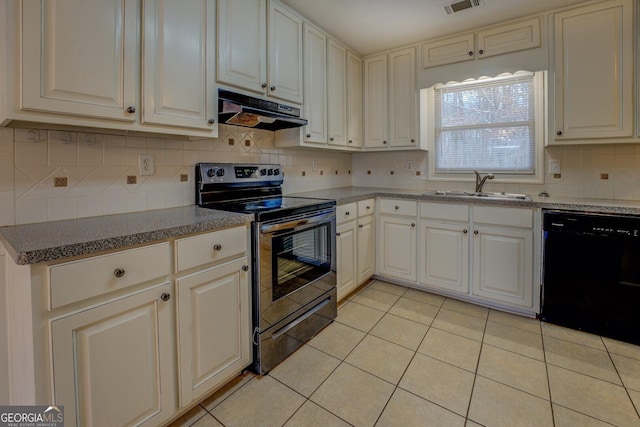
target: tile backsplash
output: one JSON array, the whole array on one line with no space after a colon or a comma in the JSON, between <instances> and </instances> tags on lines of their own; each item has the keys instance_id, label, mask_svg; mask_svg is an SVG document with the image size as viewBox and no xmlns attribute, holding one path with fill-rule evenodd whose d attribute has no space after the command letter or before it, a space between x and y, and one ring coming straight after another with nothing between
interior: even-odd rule
<instances>
[{"instance_id":1,"label":"tile backsplash","mask_svg":"<svg viewBox=\"0 0 640 427\"><path fill-rule=\"evenodd\" d=\"M408 189L423 191L438 189L472 189L471 176L469 182L431 182L427 180L427 153L414 151L400 152L345 153L316 150L276 148L273 132L221 125L219 138L197 140L88 133L81 131L59 131L23 128L0 128L0 226L130 212L189 205L194 203L194 165L198 162L256 162L281 164L285 172L284 192L291 193L356 185ZM536 194L547 190L552 196L628 200L640 200L640 145L618 145L550 147L545 150L545 170L550 159L560 161L561 173L556 176L545 173L545 184L510 184L487 182L486 190ZM139 176L138 159L139 154L152 154L155 162L155 175ZM55 186L56 178L66 178L66 186ZM127 176L136 176L136 184L127 183Z\"/></svg>"},{"instance_id":2,"label":"tile backsplash","mask_svg":"<svg viewBox=\"0 0 640 427\"><path fill-rule=\"evenodd\" d=\"M351 185L351 154L276 148L272 132L221 125L219 138L195 140L133 136L20 128L0 128L0 225L10 225L148 210L194 204L194 165L198 162L256 162L281 164L285 173L284 191L288 193L347 186ZM139 154L152 154L155 162L155 175L139 176L138 159ZM56 178L66 178L66 186L55 186ZM136 176L136 184L127 183L127 176ZM188 175L187 181L181 180L181 175Z\"/></svg>"}]
</instances>

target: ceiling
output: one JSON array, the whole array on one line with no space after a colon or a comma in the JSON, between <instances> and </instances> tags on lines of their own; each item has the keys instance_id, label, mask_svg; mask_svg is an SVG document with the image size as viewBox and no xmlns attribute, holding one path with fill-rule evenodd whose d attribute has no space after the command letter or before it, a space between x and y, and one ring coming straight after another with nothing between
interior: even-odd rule
<instances>
[{"instance_id":1,"label":"ceiling","mask_svg":"<svg viewBox=\"0 0 640 427\"><path fill-rule=\"evenodd\" d=\"M557 8L582 2L586 0L481 0L481 6L461 11L451 15L445 13L443 5L460 0L281 0L286 4L363 56L372 53L424 40L463 31Z\"/></svg>"}]
</instances>

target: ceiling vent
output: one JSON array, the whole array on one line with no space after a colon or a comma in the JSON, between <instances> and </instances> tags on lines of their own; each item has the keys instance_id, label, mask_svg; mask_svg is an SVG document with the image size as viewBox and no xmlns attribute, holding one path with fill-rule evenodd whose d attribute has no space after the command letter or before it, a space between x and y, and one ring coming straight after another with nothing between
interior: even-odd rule
<instances>
[{"instance_id":1,"label":"ceiling vent","mask_svg":"<svg viewBox=\"0 0 640 427\"><path fill-rule=\"evenodd\" d=\"M481 0L462 0L458 1L444 5L443 7L446 13L449 15L463 11L472 8L482 6Z\"/></svg>"}]
</instances>

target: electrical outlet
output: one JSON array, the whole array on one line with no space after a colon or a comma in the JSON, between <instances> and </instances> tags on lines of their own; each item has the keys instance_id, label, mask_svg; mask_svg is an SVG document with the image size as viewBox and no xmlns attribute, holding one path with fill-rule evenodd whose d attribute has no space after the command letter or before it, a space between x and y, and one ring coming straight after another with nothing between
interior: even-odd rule
<instances>
[{"instance_id":1,"label":"electrical outlet","mask_svg":"<svg viewBox=\"0 0 640 427\"><path fill-rule=\"evenodd\" d=\"M560 174L561 172L560 160L556 160L550 159L549 162L549 173L552 174Z\"/></svg>"},{"instance_id":2,"label":"electrical outlet","mask_svg":"<svg viewBox=\"0 0 640 427\"><path fill-rule=\"evenodd\" d=\"M312 161L312 171L317 171L318 168L317 161Z\"/></svg>"},{"instance_id":3,"label":"electrical outlet","mask_svg":"<svg viewBox=\"0 0 640 427\"><path fill-rule=\"evenodd\" d=\"M139 157L139 175L144 176L155 175L155 167L154 156L151 154L142 155L142 153Z\"/></svg>"}]
</instances>

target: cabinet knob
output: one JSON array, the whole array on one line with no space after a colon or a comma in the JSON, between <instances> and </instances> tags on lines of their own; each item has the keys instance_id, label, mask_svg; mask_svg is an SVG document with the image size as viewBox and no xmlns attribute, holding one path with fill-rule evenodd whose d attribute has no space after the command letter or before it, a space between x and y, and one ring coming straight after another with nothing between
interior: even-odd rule
<instances>
[{"instance_id":1,"label":"cabinet knob","mask_svg":"<svg viewBox=\"0 0 640 427\"><path fill-rule=\"evenodd\" d=\"M478 53L481 55L485 52L484 51L483 49L480 49Z\"/></svg>"},{"instance_id":2,"label":"cabinet knob","mask_svg":"<svg viewBox=\"0 0 640 427\"><path fill-rule=\"evenodd\" d=\"M387 144L387 141L385 140L384 139L383 144Z\"/></svg>"},{"instance_id":3,"label":"cabinet knob","mask_svg":"<svg viewBox=\"0 0 640 427\"><path fill-rule=\"evenodd\" d=\"M411 141L411 143L415 143L415 139L412 138Z\"/></svg>"},{"instance_id":4,"label":"cabinet knob","mask_svg":"<svg viewBox=\"0 0 640 427\"><path fill-rule=\"evenodd\" d=\"M126 110L127 113L132 114L136 112L136 110L135 106L129 106Z\"/></svg>"},{"instance_id":5,"label":"cabinet knob","mask_svg":"<svg viewBox=\"0 0 640 427\"><path fill-rule=\"evenodd\" d=\"M120 268L116 268L113 273L115 277L120 278L124 276L126 272L124 269Z\"/></svg>"},{"instance_id":6,"label":"cabinet knob","mask_svg":"<svg viewBox=\"0 0 640 427\"><path fill-rule=\"evenodd\" d=\"M398 210L399 208L399 206L397 205L393 207L395 208L393 209Z\"/></svg>"},{"instance_id":7,"label":"cabinet knob","mask_svg":"<svg viewBox=\"0 0 640 427\"><path fill-rule=\"evenodd\" d=\"M364 227L361 223L358 227L361 229Z\"/></svg>"},{"instance_id":8,"label":"cabinet knob","mask_svg":"<svg viewBox=\"0 0 640 427\"><path fill-rule=\"evenodd\" d=\"M214 118L210 118L208 121L209 124L213 124L215 123L215 119Z\"/></svg>"},{"instance_id":9,"label":"cabinet knob","mask_svg":"<svg viewBox=\"0 0 640 427\"><path fill-rule=\"evenodd\" d=\"M347 210L345 213L345 216L349 216L350 214L349 210L348 212Z\"/></svg>"},{"instance_id":10,"label":"cabinet knob","mask_svg":"<svg viewBox=\"0 0 640 427\"><path fill-rule=\"evenodd\" d=\"M172 296L168 293L162 293L160 297L162 301L168 301L171 297Z\"/></svg>"},{"instance_id":11,"label":"cabinet knob","mask_svg":"<svg viewBox=\"0 0 640 427\"><path fill-rule=\"evenodd\" d=\"M221 244L215 244L213 247L214 250L217 251L221 251L222 247Z\"/></svg>"},{"instance_id":12,"label":"cabinet knob","mask_svg":"<svg viewBox=\"0 0 640 427\"><path fill-rule=\"evenodd\" d=\"M348 143L351 144L354 142L351 140L349 140Z\"/></svg>"},{"instance_id":13,"label":"cabinet knob","mask_svg":"<svg viewBox=\"0 0 640 427\"><path fill-rule=\"evenodd\" d=\"M311 134L306 134L306 138L311 138Z\"/></svg>"},{"instance_id":14,"label":"cabinet knob","mask_svg":"<svg viewBox=\"0 0 640 427\"><path fill-rule=\"evenodd\" d=\"M334 141L334 137L330 137L330 139L329 137L330 141Z\"/></svg>"},{"instance_id":15,"label":"cabinet knob","mask_svg":"<svg viewBox=\"0 0 640 427\"><path fill-rule=\"evenodd\" d=\"M415 227L417 225L415 223L411 223L411 227Z\"/></svg>"},{"instance_id":16,"label":"cabinet knob","mask_svg":"<svg viewBox=\"0 0 640 427\"><path fill-rule=\"evenodd\" d=\"M468 232L468 230L467 229L463 229L463 234L467 234Z\"/></svg>"},{"instance_id":17,"label":"cabinet knob","mask_svg":"<svg viewBox=\"0 0 640 427\"><path fill-rule=\"evenodd\" d=\"M262 88L266 88L267 87L267 83L265 82L266 83L262 83L261 86Z\"/></svg>"},{"instance_id":18,"label":"cabinet knob","mask_svg":"<svg viewBox=\"0 0 640 427\"><path fill-rule=\"evenodd\" d=\"M247 265L243 265L242 267L242 271L248 272L247 271L249 270L249 266Z\"/></svg>"},{"instance_id":19,"label":"cabinet knob","mask_svg":"<svg viewBox=\"0 0 640 427\"><path fill-rule=\"evenodd\" d=\"M479 233L479 231L478 230L474 230L473 234L474 232L474 235L478 235Z\"/></svg>"},{"instance_id":20,"label":"cabinet knob","mask_svg":"<svg viewBox=\"0 0 640 427\"><path fill-rule=\"evenodd\" d=\"M473 56L473 51L469 51L468 54L469 56Z\"/></svg>"},{"instance_id":21,"label":"cabinet knob","mask_svg":"<svg viewBox=\"0 0 640 427\"><path fill-rule=\"evenodd\" d=\"M338 236L341 236L341 234L342 233L338 232L337 231L336 236L340 237Z\"/></svg>"},{"instance_id":22,"label":"cabinet knob","mask_svg":"<svg viewBox=\"0 0 640 427\"><path fill-rule=\"evenodd\" d=\"M370 210L371 208L371 206L366 206L366 210Z\"/></svg>"},{"instance_id":23,"label":"cabinet knob","mask_svg":"<svg viewBox=\"0 0 640 427\"><path fill-rule=\"evenodd\" d=\"M563 132L559 130L559 131L556 132L557 137L558 136L560 136L564 133Z\"/></svg>"},{"instance_id":24,"label":"cabinet knob","mask_svg":"<svg viewBox=\"0 0 640 427\"><path fill-rule=\"evenodd\" d=\"M275 91L276 90L276 86L271 86L270 89L271 91Z\"/></svg>"}]
</instances>

